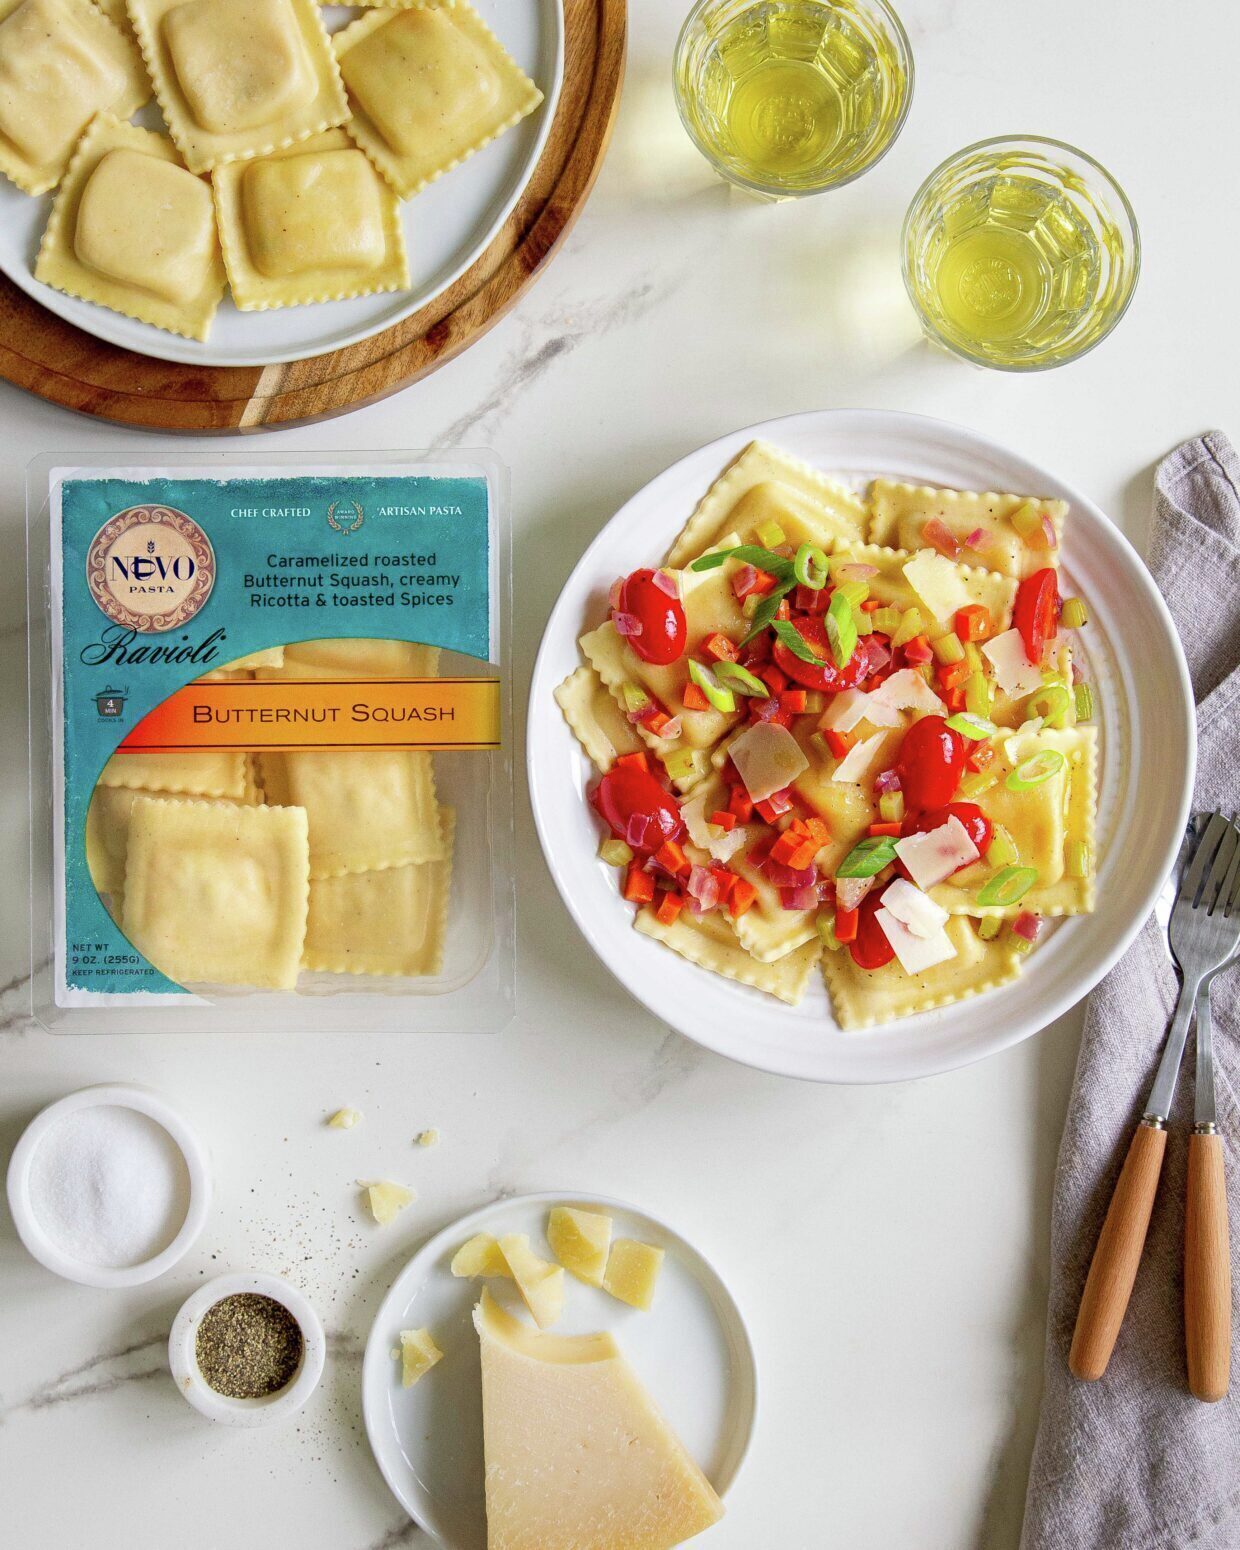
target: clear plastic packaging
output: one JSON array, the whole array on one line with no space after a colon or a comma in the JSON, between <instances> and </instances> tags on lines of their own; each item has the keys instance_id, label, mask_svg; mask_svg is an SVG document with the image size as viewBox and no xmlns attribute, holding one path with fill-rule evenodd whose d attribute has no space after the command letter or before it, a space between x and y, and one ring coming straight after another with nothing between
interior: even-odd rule
<instances>
[{"instance_id":1,"label":"clear plastic packaging","mask_svg":"<svg viewBox=\"0 0 1240 1550\"><path fill-rule=\"evenodd\" d=\"M28 470L32 1013L55 1031L369 1030L496 1031L513 1015L514 869L509 610L511 581L506 470L489 452L222 455L149 453L42 456Z\"/></svg>"}]
</instances>

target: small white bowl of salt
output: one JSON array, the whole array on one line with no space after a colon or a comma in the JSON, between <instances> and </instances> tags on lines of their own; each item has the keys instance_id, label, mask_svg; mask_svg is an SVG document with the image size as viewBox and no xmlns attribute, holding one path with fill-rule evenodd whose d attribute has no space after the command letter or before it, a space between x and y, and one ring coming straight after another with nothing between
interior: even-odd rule
<instances>
[{"instance_id":1,"label":"small white bowl of salt","mask_svg":"<svg viewBox=\"0 0 1240 1550\"><path fill-rule=\"evenodd\" d=\"M206 1154L193 1130L162 1098L144 1087L110 1084L81 1089L46 1107L26 1128L11 1157L7 1178L8 1202L21 1240L33 1257L58 1275L94 1288L133 1287L157 1278L177 1263L199 1237L210 1207L211 1181Z\"/></svg>"}]
</instances>

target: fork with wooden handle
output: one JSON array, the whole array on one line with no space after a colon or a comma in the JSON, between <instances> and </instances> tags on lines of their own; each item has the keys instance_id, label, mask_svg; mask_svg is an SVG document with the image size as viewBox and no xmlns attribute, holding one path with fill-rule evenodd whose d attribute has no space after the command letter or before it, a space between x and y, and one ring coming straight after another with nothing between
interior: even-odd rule
<instances>
[{"instance_id":1,"label":"fork with wooden handle","mask_svg":"<svg viewBox=\"0 0 1240 1550\"><path fill-rule=\"evenodd\" d=\"M1166 1126L1196 997L1201 984L1234 954L1240 944L1240 912L1225 888L1240 842L1240 833L1220 812L1210 816L1180 884L1171 916L1169 936L1172 953L1181 970L1182 988L1144 1115L1136 1128L1092 1259L1079 1311L1069 1358L1070 1371L1081 1380L1096 1380L1105 1372L1125 1314L1143 1249L1166 1148Z\"/></svg>"}]
</instances>

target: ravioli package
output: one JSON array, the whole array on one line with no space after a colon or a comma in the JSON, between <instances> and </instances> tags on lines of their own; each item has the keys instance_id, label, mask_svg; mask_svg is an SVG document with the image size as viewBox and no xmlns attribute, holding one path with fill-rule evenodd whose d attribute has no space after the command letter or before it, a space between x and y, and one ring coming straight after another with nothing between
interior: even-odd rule
<instances>
[{"instance_id":1,"label":"ravioli package","mask_svg":"<svg viewBox=\"0 0 1240 1550\"><path fill-rule=\"evenodd\" d=\"M164 455L155 467L122 458L43 457L31 468L27 493L31 631L33 1011L49 1027L68 1029L365 1028L492 1031L507 1023L513 1007L513 836L505 471L489 453L336 455L319 464L291 454L231 459Z\"/></svg>"}]
</instances>

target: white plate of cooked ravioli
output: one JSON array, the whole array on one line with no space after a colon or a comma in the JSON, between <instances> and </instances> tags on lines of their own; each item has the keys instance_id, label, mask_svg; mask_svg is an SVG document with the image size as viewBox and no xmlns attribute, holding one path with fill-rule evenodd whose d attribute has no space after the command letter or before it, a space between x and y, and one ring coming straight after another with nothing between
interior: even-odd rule
<instances>
[{"instance_id":1,"label":"white plate of cooked ravioli","mask_svg":"<svg viewBox=\"0 0 1240 1550\"><path fill-rule=\"evenodd\" d=\"M769 1071L816 1080L870 1082L932 1075L1000 1050L1046 1025L1089 991L1138 931L1180 846L1191 795L1196 737L1187 669L1169 614L1139 556L1096 506L1056 476L970 430L925 418L877 411L821 411L772 422L727 436L674 465L621 508L580 560L549 619L531 686L527 756L532 803L545 855L560 892L595 953L653 1013L710 1049Z\"/></svg>"},{"instance_id":2,"label":"white plate of cooked ravioli","mask_svg":"<svg viewBox=\"0 0 1240 1550\"><path fill-rule=\"evenodd\" d=\"M345 347L398 323L442 292L479 257L513 209L545 145L563 76L562 0L406 0L393 6L320 6L313 0L0 0L0 270L43 305L101 340L157 358L206 366L254 367L300 359Z\"/></svg>"},{"instance_id":3,"label":"white plate of cooked ravioli","mask_svg":"<svg viewBox=\"0 0 1240 1550\"><path fill-rule=\"evenodd\" d=\"M417 1524L451 1550L485 1550L488 1545L584 1546L606 1542L670 1547L689 1539L723 1517L725 1497L746 1455L756 1418L757 1380L753 1352L741 1313L715 1268L678 1232L642 1210L602 1197L547 1192L494 1202L435 1234L402 1270L374 1318L363 1367L363 1411L369 1440L386 1482Z\"/></svg>"}]
</instances>

